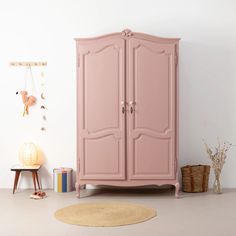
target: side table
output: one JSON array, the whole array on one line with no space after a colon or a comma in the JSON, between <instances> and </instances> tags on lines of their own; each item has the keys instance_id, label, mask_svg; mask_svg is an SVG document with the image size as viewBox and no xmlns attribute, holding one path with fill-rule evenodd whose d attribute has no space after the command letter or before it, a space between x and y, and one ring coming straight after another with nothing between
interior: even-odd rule
<instances>
[{"instance_id":1,"label":"side table","mask_svg":"<svg viewBox=\"0 0 236 236\"><path fill-rule=\"evenodd\" d=\"M38 170L39 170L41 166L40 165L26 166L16 165L11 168L11 171L15 171L15 176L13 190L13 194L14 194L17 188L18 181L21 173L23 171L29 171L33 174L32 175L34 186L35 191L37 190L36 185L36 183L37 181L38 189L42 189L41 188L39 181L38 174Z\"/></svg>"}]
</instances>

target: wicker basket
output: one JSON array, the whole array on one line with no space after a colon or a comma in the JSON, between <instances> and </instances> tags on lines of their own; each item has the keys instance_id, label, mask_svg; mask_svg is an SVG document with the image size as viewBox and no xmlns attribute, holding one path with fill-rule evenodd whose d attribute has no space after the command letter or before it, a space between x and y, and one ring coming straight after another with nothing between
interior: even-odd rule
<instances>
[{"instance_id":1,"label":"wicker basket","mask_svg":"<svg viewBox=\"0 0 236 236\"><path fill-rule=\"evenodd\" d=\"M204 192L208 191L208 182L210 170L210 166L208 165L194 165L192 166L188 165L181 168L182 176L182 191L187 192L195 193L198 192Z\"/></svg>"}]
</instances>

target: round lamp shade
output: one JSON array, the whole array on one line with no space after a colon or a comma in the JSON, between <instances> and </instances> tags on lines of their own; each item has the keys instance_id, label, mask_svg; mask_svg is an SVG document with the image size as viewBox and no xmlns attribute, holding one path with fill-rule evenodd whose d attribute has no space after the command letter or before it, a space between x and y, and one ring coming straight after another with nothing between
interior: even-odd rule
<instances>
[{"instance_id":1,"label":"round lamp shade","mask_svg":"<svg viewBox=\"0 0 236 236\"><path fill-rule=\"evenodd\" d=\"M36 146L32 143L24 143L20 148L19 155L19 159L22 165L27 166L29 166L37 164L38 159L38 155Z\"/></svg>"}]
</instances>

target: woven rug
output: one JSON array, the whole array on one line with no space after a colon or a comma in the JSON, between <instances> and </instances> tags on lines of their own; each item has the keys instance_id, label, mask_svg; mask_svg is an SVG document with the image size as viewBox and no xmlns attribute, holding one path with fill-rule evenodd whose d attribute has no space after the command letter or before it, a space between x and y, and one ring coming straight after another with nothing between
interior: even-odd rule
<instances>
[{"instance_id":1,"label":"woven rug","mask_svg":"<svg viewBox=\"0 0 236 236\"><path fill-rule=\"evenodd\" d=\"M144 206L125 203L85 203L81 204L72 205L61 209L55 212L55 218L65 223L70 224L85 226L102 227L107 227L127 225L134 224L146 221L156 216L156 211L153 209L145 207Z\"/></svg>"}]
</instances>

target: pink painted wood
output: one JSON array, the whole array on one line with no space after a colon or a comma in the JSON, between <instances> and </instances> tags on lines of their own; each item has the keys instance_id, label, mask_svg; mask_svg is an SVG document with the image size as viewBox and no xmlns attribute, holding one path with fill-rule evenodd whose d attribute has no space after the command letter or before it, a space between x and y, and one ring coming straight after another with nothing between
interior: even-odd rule
<instances>
[{"instance_id":1,"label":"pink painted wood","mask_svg":"<svg viewBox=\"0 0 236 236\"><path fill-rule=\"evenodd\" d=\"M153 184L159 185L166 184L176 185L176 197L178 197L179 188L178 177L178 88L178 39L167 39L125 30L121 33L117 33L89 39L76 39L77 45L77 101L77 116L78 122L77 131L78 143L77 147L78 163L78 172L76 185L79 197L80 191L80 185L89 184L104 184L118 186L135 186Z\"/></svg>"},{"instance_id":2,"label":"pink painted wood","mask_svg":"<svg viewBox=\"0 0 236 236\"><path fill-rule=\"evenodd\" d=\"M128 66L129 70L128 79L129 87L128 85L127 95L130 107L129 118L128 143L129 152L128 156L129 160L129 179L174 179L175 177L175 149L175 111L176 107L175 100L175 45L171 44L165 44L137 38L131 38L127 46L129 57Z\"/></svg>"},{"instance_id":3,"label":"pink painted wood","mask_svg":"<svg viewBox=\"0 0 236 236\"><path fill-rule=\"evenodd\" d=\"M78 147L80 179L125 179L125 130L124 113L122 113L121 102L124 101L124 49L125 43L123 39L119 37L110 37L112 38L99 39L94 42L82 44L78 43L79 70L78 89Z\"/></svg>"}]
</instances>

